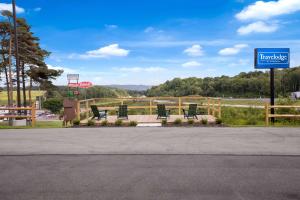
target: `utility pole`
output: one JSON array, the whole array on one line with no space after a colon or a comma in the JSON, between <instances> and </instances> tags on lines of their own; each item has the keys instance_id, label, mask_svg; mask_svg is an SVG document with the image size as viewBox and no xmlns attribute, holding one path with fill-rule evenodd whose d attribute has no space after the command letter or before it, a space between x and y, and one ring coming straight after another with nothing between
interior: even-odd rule
<instances>
[{"instance_id":1,"label":"utility pole","mask_svg":"<svg viewBox=\"0 0 300 200\"><path fill-rule=\"evenodd\" d=\"M19 63L18 46L17 28L16 17L16 5L15 0L12 0L13 15L14 33L14 42L15 50L16 68L16 72L17 90L17 107L21 107L21 103L20 88L20 70L19 66L20 62Z\"/></svg>"}]
</instances>

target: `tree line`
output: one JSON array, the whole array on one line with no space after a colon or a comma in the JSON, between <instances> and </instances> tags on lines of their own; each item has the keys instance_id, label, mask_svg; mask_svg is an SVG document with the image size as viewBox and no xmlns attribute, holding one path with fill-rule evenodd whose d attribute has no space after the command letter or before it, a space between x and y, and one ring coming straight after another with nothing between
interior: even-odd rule
<instances>
[{"instance_id":1,"label":"tree line","mask_svg":"<svg viewBox=\"0 0 300 200\"><path fill-rule=\"evenodd\" d=\"M13 21L14 21L13 14L9 11L1 11L0 32L0 79L4 76L3 84L8 95L7 104L11 106L13 105L13 90L18 90L23 92L22 99L17 99L17 101L22 101L22 106L26 106L28 102L32 103L31 92L34 83L39 85L41 89L47 90L53 86L52 81L64 72L60 70L49 69L45 61L45 60L51 53L41 47L39 38L35 36L31 29L31 27L24 18L16 18L16 27L17 37L15 37L14 29L15 27ZM26 89L29 89L29 97L26 96ZM15 41L17 44L17 48L15 48ZM16 56L18 51L18 57Z\"/></svg>"},{"instance_id":2,"label":"tree line","mask_svg":"<svg viewBox=\"0 0 300 200\"><path fill-rule=\"evenodd\" d=\"M246 73L244 72L232 77L227 76L199 78L194 77L182 79L176 78L154 87L146 91L146 96L183 96L196 95L216 97L269 97L270 93L270 85L269 71L264 72L260 71L255 71ZM290 92L300 91L300 67L296 67L288 69L275 70L275 88L276 96L290 96Z\"/></svg>"}]
</instances>

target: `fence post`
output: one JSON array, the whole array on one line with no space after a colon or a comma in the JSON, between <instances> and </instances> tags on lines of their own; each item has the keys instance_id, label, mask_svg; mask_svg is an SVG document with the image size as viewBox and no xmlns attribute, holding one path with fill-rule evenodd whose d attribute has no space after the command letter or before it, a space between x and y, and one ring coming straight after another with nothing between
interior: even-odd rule
<instances>
[{"instance_id":1,"label":"fence post","mask_svg":"<svg viewBox=\"0 0 300 200\"><path fill-rule=\"evenodd\" d=\"M81 101L77 100L77 104L76 109L77 119L80 120L80 102Z\"/></svg>"},{"instance_id":2,"label":"fence post","mask_svg":"<svg viewBox=\"0 0 300 200\"><path fill-rule=\"evenodd\" d=\"M215 118L215 100L212 100L213 110L212 114Z\"/></svg>"},{"instance_id":3,"label":"fence post","mask_svg":"<svg viewBox=\"0 0 300 200\"><path fill-rule=\"evenodd\" d=\"M211 98L207 97L207 112L209 116L210 114L210 99Z\"/></svg>"},{"instance_id":4,"label":"fence post","mask_svg":"<svg viewBox=\"0 0 300 200\"><path fill-rule=\"evenodd\" d=\"M265 105L265 126L269 126L269 105L267 102Z\"/></svg>"},{"instance_id":5,"label":"fence post","mask_svg":"<svg viewBox=\"0 0 300 200\"><path fill-rule=\"evenodd\" d=\"M33 103L31 109L31 116L32 122L31 123L32 127L35 127L36 123L36 112L35 103Z\"/></svg>"},{"instance_id":6,"label":"fence post","mask_svg":"<svg viewBox=\"0 0 300 200\"><path fill-rule=\"evenodd\" d=\"M181 97L179 97L178 102L178 112L180 116L181 114L181 101L182 101Z\"/></svg>"},{"instance_id":7,"label":"fence post","mask_svg":"<svg viewBox=\"0 0 300 200\"><path fill-rule=\"evenodd\" d=\"M149 112L151 116L152 114L152 98L150 98L149 105L150 107Z\"/></svg>"},{"instance_id":8,"label":"fence post","mask_svg":"<svg viewBox=\"0 0 300 200\"><path fill-rule=\"evenodd\" d=\"M218 114L220 119L221 117L221 99L218 100L218 107L219 105L218 109Z\"/></svg>"},{"instance_id":9,"label":"fence post","mask_svg":"<svg viewBox=\"0 0 300 200\"><path fill-rule=\"evenodd\" d=\"M87 99L85 102L86 118L88 119L89 117L89 102Z\"/></svg>"}]
</instances>

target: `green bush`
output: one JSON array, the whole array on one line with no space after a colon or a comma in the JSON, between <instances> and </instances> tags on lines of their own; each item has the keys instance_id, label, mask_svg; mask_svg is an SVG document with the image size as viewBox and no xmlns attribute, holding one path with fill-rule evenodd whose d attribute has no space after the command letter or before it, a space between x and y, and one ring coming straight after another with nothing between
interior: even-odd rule
<instances>
[{"instance_id":1,"label":"green bush","mask_svg":"<svg viewBox=\"0 0 300 200\"><path fill-rule=\"evenodd\" d=\"M217 118L216 120L216 124L222 124L222 119L221 118Z\"/></svg>"},{"instance_id":2,"label":"green bush","mask_svg":"<svg viewBox=\"0 0 300 200\"><path fill-rule=\"evenodd\" d=\"M83 120L87 118L86 113L85 111L84 113L80 113L80 120Z\"/></svg>"},{"instance_id":3,"label":"green bush","mask_svg":"<svg viewBox=\"0 0 300 200\"><path fill-rule=\"evenodd\" d=\"M55 114L59 114L61 110L63 107L63 103L61 99L55 98L51 98L47 99L47 100L43 102L43 108L44 108L51 111L51 112Z\"/></svg>"},{"instance_id":4,"label":"green bush","mask_svg":"<svg viewBox=\"0 0 300 200\"><path fill-rule=\"evenodd\" d=\"M188 119L188 121L187 121L189 125L190 125L194 124L194 120L192 119Z\"/></svg>"},{"instance_id":5,"label":"green bush","mask_svg":"<svg viewBox=\"0 0 300 200\"><path fill-rule=\"evenodd\" d=\"M133 127L137 126L137 122L135 121L130 121L129 124L129 126Z\"/></svg>"},{"instance_id":6,"label":"green bush","mask_svg":"<svg viewBox=\"0 0 300 200\"><path fill-rule=\"evenodd\" d=\"M257 123L257 118L254 116L249 117L246 121L246 125L257 125L258 121Z\"/></svg>"},{"instance_id":7,"label":"green bush","mask_svg":"<svg viewBox=\"0 0 300 200\"><path fill-rule=\"evenodd\" d=\"M117 119L115 122L115 126L122 126L123 122L121 119Z\"/></svg>"},{"instance_id":8,"label":"green bush","mask_svg":"<svg viewBox=\"0 0 300 200\"><path fill-rule=\"evenodd\" d=\"M202 117L201 122L203 125L207 125L208 123L208 122L207 118L203 118Z\"/></svg>"},{"instance_id":9,"label":"green bush","mask_svg":"<svg viewBox=\"0 0 300 200\"><path fill-rule=\"evenodd\" d=\"M109 121L105 120L101 122L101 126L108 126L108 122Z\"/></svg>"},{"instance_id":10,"label":"green bush","mask_svg":"<svg viewBox=\"0 0 300 200\"><path fill-rule=\"evenodd\" d=\"M74 121L73 119L73 124L77 126L80 125L80 120L79 119L75 119Z\"/></svg>"},{"instance_id":11,"label":"green bush","mask_svg":"<svg viewBox=\"0 0 300 200\"><path fill-rule=\"evenodd\" d=\"M93 120L88 120L87 125L88 126L94 126L95 125L95 121Z\"/></svg>"},{"instance_id":12,"label":"green bush","mask_svg":"<svg viewBox=\"0 0 300 200\"><path fill-rule=\"evenodd\" d=\"M162 125L166 125L167 124L167 120L165 119L164 118L161 122Z\"/></svg>"},{"instance_id":13,"label":"green bush","mask_svg":"<svg viewBox=\"0 0 300 200\"><path fill-rule=\"evenodd\" d=\"M178 118L174 120L174 124L176 125L180 125L182 122L183 121L179 118Z\"/></svg>"}]
</instances>

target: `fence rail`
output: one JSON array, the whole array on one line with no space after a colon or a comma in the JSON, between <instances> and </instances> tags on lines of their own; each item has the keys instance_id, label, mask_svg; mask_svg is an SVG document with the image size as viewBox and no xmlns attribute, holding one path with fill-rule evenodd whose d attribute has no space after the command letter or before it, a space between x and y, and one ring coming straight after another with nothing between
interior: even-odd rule
<instances>
[{"instance_id":1,"label":"fence rail","mask_svg":"<svg viewBox=\"0 0 300 200\"><path fill-rule=\"evenodd\" d=\"M32 107L4 107L0 108L0 110L16 111L11 114L9 113L6 115L0 115L0 119L7 119L5 118L12 119L27 119L31 120L31 126L34 127L35 127L36 123L36 111L35 104L33 104ZM18 111L30 111L30 112L29 116L27 113L26 115L18 114L17 110Z\"/></svg>"},{"instance_id":2,"label":"fence rail","mask_svg":"<svg viewBox=\"0 0 300 200\"><path fill-rule=\"evenodd\" d=\"M181 115L182 113L182 109L187 108L190 103L188 100L193 101L202 101L202 103L200 104L196 102L191 102L193 103L197 103L199 108L207 109L208 115L212 115L216 117L221 117L221 99L219 98L202 97L196 96L188 96L184 97L152 97L130 98L97 98L77 101L77 111L78 109L77 116L80 120L80 113L85 113L87 118L91 110L89 105L97 105L98 108L108 110L117 110L118 106L130 102L139 103L143 103L147 105L131 105L133 106L128 105L128 110L141 109L148 110L150 115L154 114L155 109L157 108L155 104L164 103L168 109L178 109L178 114ZM113 106L107 106L107 104L117 104ZM167 105L172 104L174 105Z\"/></svg>"},{"instance_id":3,"label":"fence rail","mask_svg":"<svg viewBox=\"0 0 300 200\"><path fill-rule=\"evenodd\" d=\"M268 103L266 103L265 106L265 125L268 126L269 126L270 117L271 118L300 118L300 114L270 114L270 111L273 107L274 109L285 108L289 108L300 109L300 106L290 105L276 105L272 106Z\"/></svg>"}]
</instances>

